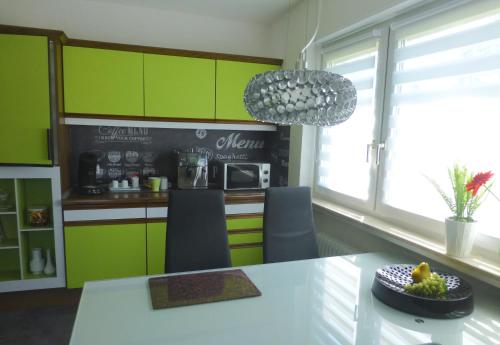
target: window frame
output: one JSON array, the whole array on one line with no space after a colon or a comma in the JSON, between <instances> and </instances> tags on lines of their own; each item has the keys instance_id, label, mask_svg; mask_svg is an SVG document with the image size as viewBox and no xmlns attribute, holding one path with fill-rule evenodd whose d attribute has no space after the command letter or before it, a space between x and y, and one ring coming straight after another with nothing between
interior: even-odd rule
<instances>
[{"instance_id":1,"label":"window frame","mask_svg":"<svg viewBox=\"0 0 500 345\"><path fill-rule=\"evenodd\" d=\"M322 45L319 55L319 65L323 69L323 56L332 50L341 49L344 47L371 39L378 39L378 46L375 81L374 110L375 121L372 135L374 143L379 142L382 117L377 114L383 112L383 103L385 88L385 73L389 34L388 27L382 27L379 25L357 32L343 39L338 40L333 44L326 44ZM328 189L319 185L319 153L321 148L320 135L321 128L317 128L316 132L313 186L313 194L322 198L326 198L355 209L367 212L373 212L375 208L375 200L377 184L377 171L373 155L374 149L372 148L369 153L370 175L369 199L365 201L359 199L345 194Z\"/></svg>"}]
</instances>

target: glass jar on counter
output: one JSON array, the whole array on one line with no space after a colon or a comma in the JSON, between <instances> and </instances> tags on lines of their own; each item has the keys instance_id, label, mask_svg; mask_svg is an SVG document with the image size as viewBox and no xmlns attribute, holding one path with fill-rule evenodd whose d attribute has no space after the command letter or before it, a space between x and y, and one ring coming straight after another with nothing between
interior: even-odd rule
<instances>
[{"instance_id":1,"label":"glass jar on counter","mask_svg":"<svg viewBox=\"0 0 500 345\"><path fill-rule=\"evenodd\" d=\"M26 213L26 221L28 225L33 226L45 226L49 224L49 216L48 207L46 206L31 206L27 208Z\"/></svg>"}]
</instances>

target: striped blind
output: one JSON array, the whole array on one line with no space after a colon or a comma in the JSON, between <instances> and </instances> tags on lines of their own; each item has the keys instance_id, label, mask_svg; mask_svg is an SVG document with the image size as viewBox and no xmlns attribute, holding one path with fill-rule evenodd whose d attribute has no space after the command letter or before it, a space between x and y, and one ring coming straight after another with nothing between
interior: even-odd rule
<instances>
[{"instance_id":1,"label":"striped blind","mask_svg":"<svg viewBox=\"0 0 500 345\"><path fill-rule=\"evenodd\" d=\"M350 79L356 87L358 99L356 109L349 120L337 126L320 129L319 134L317 165L317 185L324 188L362 200L368 200L370 184L370 165L366 163L366 145L372 142L374 136L375 116L374 112L376 76L379 39L371 37L343 47L334 47L330 50L324 50L322 57L322 68L328 71L342 75Z\"/></svg>"},{"instance_id":2,"label":"striped blind","mask_svg":"<svg viewBox=\"0 0 500 345\"><path fill-rule=\"evenodd\" d=\"M388 68L390 72L386 94L389 98L387 110L388 118L383 180L383 203L399 209L438 220L443 219L450 214L444 203L424 176L429 176L444 186L449 185L447 168L457 163L476 171L494 171L500 177L500 160L498 154L500 141L500 1L473 1L471 4L409 24L396 27L391 34L393 38ZM494 217L495 208L494 201L486 200L485 204L476 215L484 220Z\"/></svg>"}]
</instances>

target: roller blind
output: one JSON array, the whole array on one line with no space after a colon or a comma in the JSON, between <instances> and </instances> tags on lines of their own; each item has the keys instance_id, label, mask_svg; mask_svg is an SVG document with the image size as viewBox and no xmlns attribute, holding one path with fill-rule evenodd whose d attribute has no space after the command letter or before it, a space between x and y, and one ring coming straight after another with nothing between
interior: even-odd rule
<instances>
[{"instance_id":1,"label":"roller blind","mask_svg":"<svg viewBox=\"0 0 500 345\"><path fill-rule=\"evenodd\" d=\"M500 160L498 154L500 141L500 1L474 2L468 5L394 28L391 32L391 46L388 65L388 76L387 125L383 174L382 203L411 213L442 221L450 212L425 177L431 177L444 186L448 186L447 168L457 163L466 166L475 171L493 171L500 175ZM489 198L478 211L476 218L483 220L483 224L493 225L499 205Z\"/></svg>"},{"instance_id":2,"label":"roller blind","mask_svg":"<svg viewBox=\"0 0 500 345\"><path fill-rule=\"evenodd\" d=\"M374 136L375 122L375 90L377 79L377 67L379 44L379 37L368 37L342 47L334 46L324 50L322 57L322 68L328 71L342 75L350 79L356 87L358 99L356 109L349 120L337 126L319 129L317 165L317 185L335 192L365 201L369 199L372 174L370 165L365 161L367 144L372 142Z\"/></svg>"}]
</instances>

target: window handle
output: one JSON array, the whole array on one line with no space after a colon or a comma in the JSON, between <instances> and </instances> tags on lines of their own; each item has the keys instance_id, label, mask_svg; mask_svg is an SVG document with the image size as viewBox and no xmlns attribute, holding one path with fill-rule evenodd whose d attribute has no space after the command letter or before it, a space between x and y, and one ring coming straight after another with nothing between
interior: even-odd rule
<instances>
[{"instance_id":1,"label":"window handle","mask_svg":"<svg viewBox=\"0 0 500 345\"><path fill-rule=\"evenodd\" d=\"M375 148L376 146L376 145L375 141L371 141L373 142L366 145L366 163L369 163L370 159L370 154L371 150Z\"/></svg>"},{"instance_id":2,"label":"window handle","mask_svg":"<svg viewBox=\"0 0 500 345\"><path fill-rule=\"evenodd\" d=\"M378 167L380 163L380 158L381 150L385 149L385 143L379 143L377 146L376 164Z\"/></svg>"}]
</instances>

